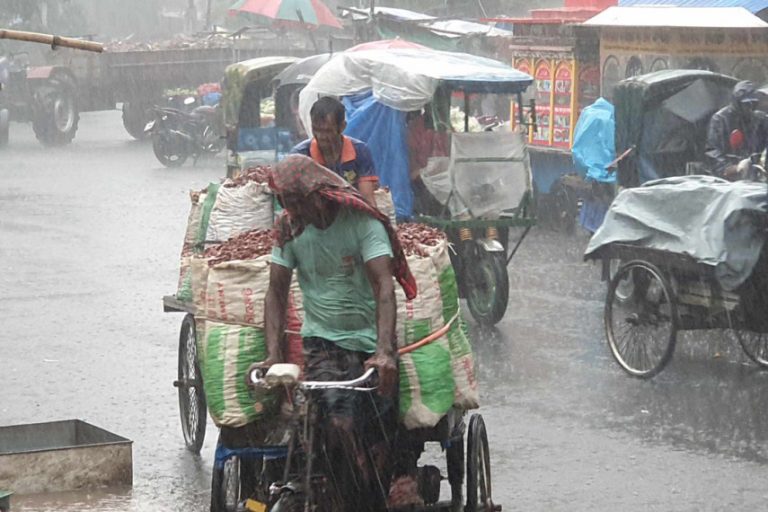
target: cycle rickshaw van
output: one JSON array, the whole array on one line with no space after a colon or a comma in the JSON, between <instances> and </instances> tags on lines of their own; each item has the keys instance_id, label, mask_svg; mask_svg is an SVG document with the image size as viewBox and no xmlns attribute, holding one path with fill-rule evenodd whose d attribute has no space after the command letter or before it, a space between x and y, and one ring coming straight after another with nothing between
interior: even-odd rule
<instances>
[{"instance_id":1,"label":"cycle rickshaw van","mask_svg":"<svg viewBox=\"0 0 768 512\"><path fill-rule=\"evenodd\" d=\"M732 88L738 80L732 77L703 70L664 70L622 80L614 87L613 102L615 110L615 146L617 158L607 168L616 172L616 185L605 200L610 201L616 196L616 189L635 187L655 179L694 174L707 174L705 147L709 122L713 114L731 101ZM621 262L617 260L604 260L602 279L609 281L615 275ZM618 293L623 293L621 286Z\"/></svg>"},{"instance_id":2,"label":"cycle rickshaw van","mask_svg":"<svg viewBox=\"0 0 768 512\"><path fill-rule=\"evenodd\" d=\"M471 313L478 322L491 326L501 320L507 308L508 296L507 266L533 223L531 174L524 134L517 131L484 131L470 133L470 110L489 105L502 116L508 116L522 101L522 94L533 81L532 77L498 61L461 53L415 48L391 48L345 52L336 56L319 69L300 94L299 111L304 127L311 126L309 110L320 96L334 96L342 99L347 110L346 134L365 141L371 150L381 183L391 190L398 220L417 220L443 229L458 251L451 255L459 282L460 295L467 299ZM419 134L428 133L432 152L427 151L419 178L427 189L433 205L428 212L414 207L414 158L420 145ZM463 133L454 133L450 118L451 101L461 102L464 112ZM510 248L509 228L520 228L522 234ZM526 126L520 109L516 109L521 115L519 126Z\"/></svg>"},{"instance_id":3,"label":"cycle rickshaw van","mask_svg":"<svg viewBox=\"0 0 768 512\"><path fill-rule=\"evenodd\" d=\"M663 369L673 355L679 330L717 329L738 341L746 355L760 366L768 367L768 322L765 315L765 297L768 293L768 254L764 248L768 226L768 197L764 183L746 181L730 182L715 177L698 175L673 177L647 182L641 186L622 190L614 200L603 223L589 243L584 258L602 260L605 266L611 261L622 261L609 283L604 312L604 326L609 349L619 365L630 375L647 379Z\"/></svg>"},{"instance_id":4,"label":"cycle rickshaw van","mask_svg":"<svg viewBox=\"0 0 768 512\"><path fill-rule=\"evenodd\" d=\"M234 178L243 170L256 165L274 163L281 152L287 152L290 148L290 140L281 137L274 123L266 122L261 111L261 100L272 97L272 82L275 76L298 59L294 57L275 56L258 58L240 62L228 66L225 71L222 104L227 143L227 177Z\"/></svg>"}]
</instances>

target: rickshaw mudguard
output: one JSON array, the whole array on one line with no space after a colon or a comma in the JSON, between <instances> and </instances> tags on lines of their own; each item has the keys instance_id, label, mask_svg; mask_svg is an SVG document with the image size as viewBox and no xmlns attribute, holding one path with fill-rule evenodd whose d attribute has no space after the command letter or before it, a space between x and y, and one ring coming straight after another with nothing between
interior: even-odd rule
<instances>
[{"instance_id":1,"label":"rickshaw mudguard","mask_svg":"<svg viewBox=\"0 0 768 512\"><path fill-rule=\"evenodd\" d=\"M487 238L477 238L475 241L484 251L489 252L500 252L504 254L505 250L503 246L498 240Z\"/></svg>"}]
</instances>

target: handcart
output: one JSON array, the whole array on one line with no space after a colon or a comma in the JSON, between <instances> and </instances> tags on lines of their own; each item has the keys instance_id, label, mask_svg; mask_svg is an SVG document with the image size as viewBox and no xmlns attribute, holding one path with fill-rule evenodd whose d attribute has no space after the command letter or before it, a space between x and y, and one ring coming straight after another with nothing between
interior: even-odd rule
<instances>
[{"instance_id":1,"label":"handcart","mask_svg":"<svg viewBox=\"0 0 768 512\"><path fill-rule=\"evenodd\" d=\"M611 261L621 260L625 262L610 280L604 311L605 332L611 352L618 363L630 375L641 378L650 378L662 370L674 354L678 331L705 329L732 329L746 356L762 367L768 367L768 318L763 314L761 297L768 288L767 261L764 250L749 280L736 291L725 291L715 277L714 267L698 262L688 255L623 243L614 243L605 246L591 257L602 259L605 275Z\"/></svg>"}]
</instances>

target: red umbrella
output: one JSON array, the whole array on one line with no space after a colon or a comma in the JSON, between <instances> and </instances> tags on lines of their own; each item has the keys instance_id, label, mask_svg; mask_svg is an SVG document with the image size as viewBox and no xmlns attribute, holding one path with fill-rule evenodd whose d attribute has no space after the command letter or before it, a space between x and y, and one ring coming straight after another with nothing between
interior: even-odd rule
<instances>
[{"instance_id":1,"label":"red umbrella","mask_svg":"<svg viewBox=\"0 0 768 512\"><path fill-rule=\"evenodd\" d=\"M248 14L270 19L275 21L302 22L311 25L342 28L341 24L328 7L319 0L239 0L229 8L229 14Z\"/></svg>"},{"instance_id":2,"label":"red umbrella","mask_svg":"<svg viewBox=\"0 0 768 512\"><path fill-rule=\"evenodd\" d=\"M391 49L412 49L429 50L429 48L419 44L400 39L391 39L387 40L383 40L364 43L359 44L348 49L345 51L352 52L357 51Z\"/></svg>"}]
</instances>

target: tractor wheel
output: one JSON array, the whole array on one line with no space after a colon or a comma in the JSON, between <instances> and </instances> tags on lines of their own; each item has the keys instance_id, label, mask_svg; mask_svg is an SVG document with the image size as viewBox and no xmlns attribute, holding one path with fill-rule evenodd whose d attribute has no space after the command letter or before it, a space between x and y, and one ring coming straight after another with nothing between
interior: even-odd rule
<instances>
[{"instance_id":1,"label":"tractor wheel","mask_svg":"<svg viewBox=\"0 0 768 512\"><path fill-rule=\"evenodd\" d=\"M48 80L46 84L38 88L35 94L36 98L35 113L33 119L33 129L38 141L47 146L58 146L68 144L74 139L79 123L79 112L76 99L74 83L66 77L55 77Z\"/></svg>"}]
</instances>

